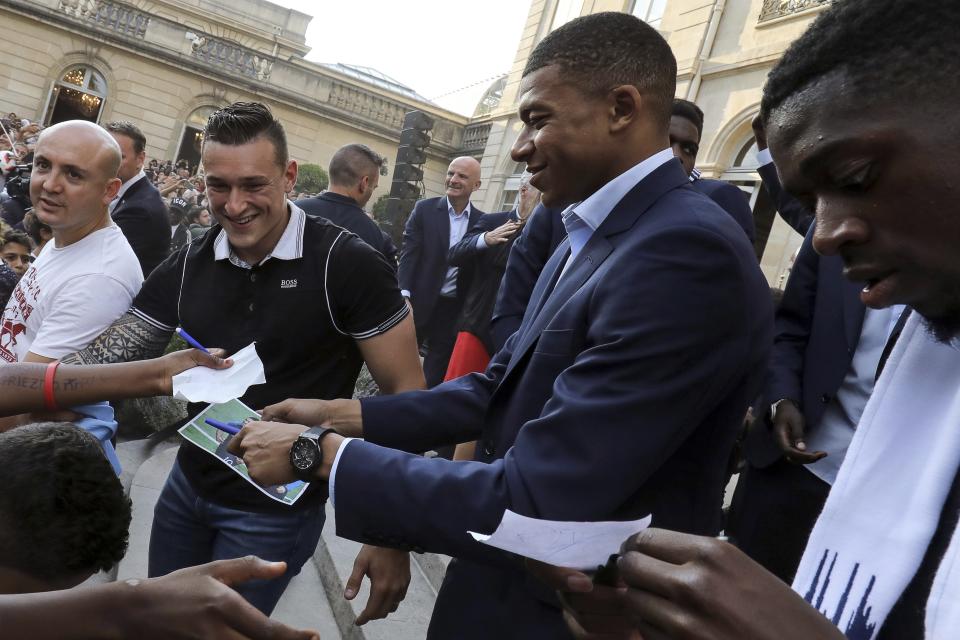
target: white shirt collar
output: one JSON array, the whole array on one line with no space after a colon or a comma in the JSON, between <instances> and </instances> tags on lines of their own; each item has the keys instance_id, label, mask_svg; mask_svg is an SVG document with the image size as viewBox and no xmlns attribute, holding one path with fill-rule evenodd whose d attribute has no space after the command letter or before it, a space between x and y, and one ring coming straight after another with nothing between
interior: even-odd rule
<instances>
[{"instance_id":1,"label":"white shirt collar","mask_svg":"<svg viewBox=\"0 0 960 640\"><path fill-rule=\"evenodd\" d=\"M613 209L637 184L662 165L674 159L672 150L667 148L649 157L607 183L586 199L572 207L577 216L587 224L591 229L596 230L603 222Z\"/></svg>"},{"instance_id":2,"label":"white shirt collar","mask_svg":"<svg viewBox=\"0 0 960 640\"><path fill-rule=\"evenodd\" d=\"M471 212L471 204L469 200L462 213L458 214L449 199L449 197L446 198L448 211L449 215L456 217L463 215L469 216Z\"/></svg>"},{"instance_id":3,"label":"white shirt collar","mask_svg":"<svg viewBox=\"0 0 960 640\"><path fill-rule=\"evenodd\" d=\"M268 259L273 258L284 260L298 259L303 257L304 233L306 214L297 206L287 199L287 206L291 216L283 233L274 248L259 264L264 264ZM246 269L251 266L239 258L231 248L225 230L221 229L214 242L214 260L230 259L231 263Z\"/></svg>"},{"instance_id":4,"label":"white shirt collar","mask_svg":"<svg viewBox=\"0 0 960 640\"><path fill-rule=\"evenodd\" d=\"M142 168L138 173L127 181L122 184L114 200L119 201L129 189L133 185L139 180L145 177L145 172Z\"/></svg>"}]
</instances>

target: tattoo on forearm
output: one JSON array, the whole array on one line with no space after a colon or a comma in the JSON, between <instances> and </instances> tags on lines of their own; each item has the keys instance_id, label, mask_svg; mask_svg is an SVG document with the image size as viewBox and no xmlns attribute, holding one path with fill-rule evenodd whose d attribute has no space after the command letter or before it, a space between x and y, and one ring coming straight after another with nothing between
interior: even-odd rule
<instances>
[{"instance_id":1,"label":"tattoo on forearm","mask_svg":"<svg viewBox=\"0 0 960 640\"><path fill-rule=\"evenodd\" d=\"M87 347L79 352L65 357L60 361L64 364L103 364L148 359L160 356L169 342L173 332L158 328L128 312L116 321Z\"/></svg>"},{"instance_id":2,"label":"tattoo on forearm","mask_svg":"<svg viewBox=\"0 0 960 640\"><path fill-rule=\"evenodd\" d=\"M0 389L9 389L14 388L32 390L40 390L43 386L43 374L42 372L35 376L25 375L12 375L0 376ZM86 388L99 380L95 377L69 377L64 379L53 381L53 391L78 391Z\"/></svg>"}]
</instances>

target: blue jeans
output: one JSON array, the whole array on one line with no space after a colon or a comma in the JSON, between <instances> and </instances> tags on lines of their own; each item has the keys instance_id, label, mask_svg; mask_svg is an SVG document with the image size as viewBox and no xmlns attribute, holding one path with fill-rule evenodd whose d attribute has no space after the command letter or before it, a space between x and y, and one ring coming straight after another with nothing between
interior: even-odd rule
<instances>
[{"instance_id":1,"label":"blue jeans","mask_svg":"<svg viewBox=\"0 0 960 640\"><path fill-rule=\"evenodd\" d=\"M270 615L291 579L300 572L303 565L312 555L317 545L325 518L323 504L285 514L248 512L229 508L205 500L198 496L179 467L175 463L156 504L149 548L149 577L161 576L180 569L219 560L254 555L270 561L285 561L288 569L284 575L273 580L254 580L234 587L243 597L266 615Z\"/></svg>"}]
</instances>

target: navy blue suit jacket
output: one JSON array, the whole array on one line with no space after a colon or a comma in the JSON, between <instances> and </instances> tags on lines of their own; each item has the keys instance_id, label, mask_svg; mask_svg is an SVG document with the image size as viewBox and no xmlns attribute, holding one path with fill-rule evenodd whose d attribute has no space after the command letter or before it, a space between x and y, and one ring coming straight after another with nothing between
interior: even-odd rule
<instances>
[{"instance_id":1,"label":"navy blue suit jacket","mask_svg":"<svg viewBox=\"0 0 960 640\"><path fill-rule=\"evenodd\" d=\"M755 239L755 224L747 195L735 185L719 180L700 178L691 182L692 187L699 192L704 194L722 207L741 226L752 244Z\"/></svg>"},{"instance_id":2,"label":"navy blue suit jacket","mask_svg":"<svg viewBox=\"0 0 960 640\"><path fill-rule=\"evenodd\" d=\"M814 220L814 214L805 206L786 191L782 187L775 165L771 162L761 166L757 170L762 180L762 184L769 194L782 218L795 230L802 235L806 235Z\"/></svg>"},{"instance_id":3,"label":"navy blue suit jacket","mask_svg":"<svg viewBox=\"0 0 960 640\"><path fill-rule=\"evenodd\" d=\"M811 226L796 259L775 317L776 332L762 409L766 413L772 403L784 398L793 400L800 409L809 428L815 428L843 381L858 345L866 308L859 298L863 283L852 283L843 276L843 264L841 256L819 256L811 243L815 226ZM766 467L782 455L772 441L767 420L757 420L745 444L745 454L753 466Z\"/></svg>"},{"instance_id":4,"label":"navy blue suit jacket","mask_svg":"<svg viewBox=\"0 0 960 640\"><path fill-rule=\"evenodd\" d=\"M134 252L139 262L145 279L169 254L171 239L171 226L167 212L167 208L158 191L147 177L143 177L130 187L116 205L111 215L113 220L120 228Z\"/></svg>"},{"instance_id":5,"label":"navy blue suit jacket","mask_svg":"<svg viewBox=\"0 0 960 640\"><path fill-rule=\"evenodd\" d=\"M567 236L561 217L563 207L548 208L541 204L534 209L519 238L515 242L509 255L506 270L498 292L491 323L492 340L496 350L501 349L510 336L519 328L535 284L544 266L559 244Z\"/></svg>"},{"instance_id":6,"label":"navy blue suit jacket","mask_svg":"<svg viewBox=\"0 0 960 640\"><path fill-rule=\"evenodd\" d=\"M342 451L335 480L337 534L355 540L445 553L461 559L448 575L434 614L432 638L492 638L490 624L476 631L469 618L480 615L504 627L508 637L552 638L562 631L561 615L551 594L527 577L517 559L475 542L466 531L493 532L507 508L525 515L556 520L595 521L636 518L651 513L656 526L703 534L718 533L727 458L746 408L760 390L772 336L772 313L767 285L743 231L711 201L694 191L678 160L671 160L635 186L614 208L553 288L569 252L565 240L543 268L520 328L482 374L471 374L428 390L362 400L365 441L353 441ZM396 450L420 451L477 438L475 462L427 459Z\"/></svg>"},{"instance_id":7,"label":"navy blue suit jacket","mask_svg":"<svg viewBox=\"0 0 960 640\"><path fill-rule=\"evenodd\" d=\"M449 250L450 221L445 196L417 201L406 223L398 269L399 288L409 291L419 338L423 340L422 330L428 324L445 278L448 267L447 257ZM467 228L471 228L484 213L472 205ZM469 282L469 273L458 272L458 285Z\"/></svg>"},{"instance_id":8,"label":"navy blue suit jacket","mask_svg":"<svg viewBox=\"0 0 960 640\"><path fill-rule=\"evenodd\" d=\"M377 223L368 216L356 201L349 197L328 191L315 197L298 200L294 203L309 215L322 217L343 228L357 235L362 240L385 256L392 266L396 266L397 262L396 247L388 234L384 233Z\"/></svg>"}]
</instances>

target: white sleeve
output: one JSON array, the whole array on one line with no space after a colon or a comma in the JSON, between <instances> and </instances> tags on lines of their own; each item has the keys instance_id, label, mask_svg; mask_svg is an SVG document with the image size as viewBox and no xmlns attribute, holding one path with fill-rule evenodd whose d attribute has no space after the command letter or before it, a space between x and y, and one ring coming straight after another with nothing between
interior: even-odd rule
<instances>
[{"instance_id":1,"label":"white sleeve","mask_svg":"<svg viewBox=\"0 0 960 640\"><path fill-rule=\"evenodd\" d=\"M90 274L73 278L63 284L53 300L46 306L53 311L45 316L36 336L28 350L39 356L54 359L58 359L83 349L130 308L135 293L115 278L100 274Z\"/></svg>"},{"instance_id":2,"label":"white sleeve","mask_svg":"<svg viewBox=\"0 0 960 640\"><path fill-rule=\"evenodd\" d=\"M346 447L354 438L346 438L341 444L336 453L328 480L328 493L331 506L335 507L335 478L340 458Z\"/></svg>"}]
</instances>

